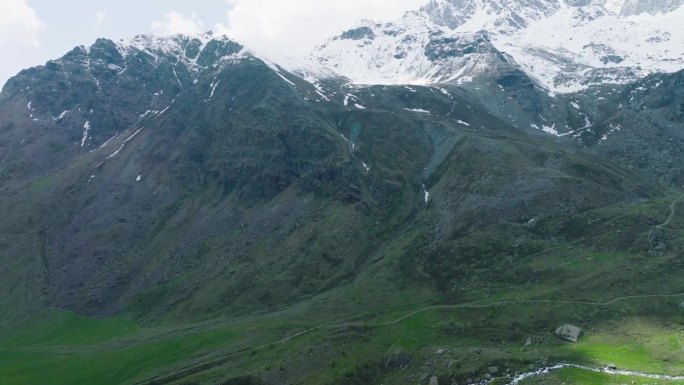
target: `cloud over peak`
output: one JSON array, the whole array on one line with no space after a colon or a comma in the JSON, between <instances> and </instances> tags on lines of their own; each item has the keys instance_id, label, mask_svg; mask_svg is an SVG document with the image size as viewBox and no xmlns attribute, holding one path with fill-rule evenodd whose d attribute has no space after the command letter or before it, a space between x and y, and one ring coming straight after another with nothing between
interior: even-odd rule
<instances>
[{"instance_id":1,"label":"cloud over peak","mask_svg":"<svg viewBox=\"0 0 684 385\"><path fill-rule=\"evenodd\" d=\"M2 11L0 14L0 44L26 45L39 46L39 34L46 28L46 24L40 19L33 8L28 4L26 0L3 0Z\"/></svg>"}]
</instances>

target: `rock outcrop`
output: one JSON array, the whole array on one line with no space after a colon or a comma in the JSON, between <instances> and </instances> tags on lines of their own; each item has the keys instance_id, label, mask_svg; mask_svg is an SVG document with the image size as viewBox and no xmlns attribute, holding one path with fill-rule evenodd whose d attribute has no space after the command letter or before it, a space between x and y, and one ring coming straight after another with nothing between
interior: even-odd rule
<instances>
[{"instance_id":1,"label":"rock outcrop","mask_svg":"<svg viewBox=\"0 0 684 385\"><path fill-rule=\"evenodd\" d=\"M584 331L580 328L572 325L566 324L556 329L555 334L560 338L567 341L576 343L584 334Z\"/></svg>"}]
</instances>

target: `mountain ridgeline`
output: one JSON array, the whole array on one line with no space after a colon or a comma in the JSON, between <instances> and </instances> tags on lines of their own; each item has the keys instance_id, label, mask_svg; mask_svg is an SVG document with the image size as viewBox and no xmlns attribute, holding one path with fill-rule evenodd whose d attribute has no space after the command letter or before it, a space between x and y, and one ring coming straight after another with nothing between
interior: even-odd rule
<instances>
[{"instance_id":1,"label":"mountain ridgeline","mask_svg":"<svg viewBox=\"0 0 684 385\"><path fill-rule=\"evenodd\" d=\"M98 40L90 47L76 47L61 58L23 71L8 81L0 94L0 308L1 341L8 341L34 315L70 314L96 320L126 319L142 328L167 326L175 331L121 339L126 349L199 330L207 334L214 323L233 325L243 337L214 336L221 346L202 345L172 356L174 360L114 377L111 383L208 383L212 380L252 384L311 383L331 384L428 383L427 371L440 380L463 381L500 373L498 368L517 370L541 359L590 359L558 349L556 341L538 337L538 349L515 356L495 344L519 344L520 335L491 336L491 330L516 330L528 337L564 321L600 325L615 320L612 311L551 308L523 314L507 308L498 316L475 308L458 321L420 317L414 332L435 341L476 337L477 357L436 365L431 341L414 344L407 335L372 333L372 327L390 326L385 315L403 315L420 306L525 300L602 301L627 295L682 292L678 200L684 181L684 68L681 56L650 67L618 40L600 43L590 36L582 56L531 41L512 44L544 22L567 11L591 29L608 19L628 25L635 15L661 22L682 13L681 1L490 1L434 0L394 23L364 23L330 40L297 66L280 66L223 36L139 36L127 41ZM287 344L298 335L289 322L338 324L348 319L338 334L305 336L310 359L289 354L286 346L233 361L224 349L240 351L276 340ZM665 23L651 41L654 52L677 55L677 29ZM651 305L625 307L621 316L672 315ZM424 330L421 321L440 325ZM39 323L35 330L54 330Z\"/></svg>"}]
</instances>

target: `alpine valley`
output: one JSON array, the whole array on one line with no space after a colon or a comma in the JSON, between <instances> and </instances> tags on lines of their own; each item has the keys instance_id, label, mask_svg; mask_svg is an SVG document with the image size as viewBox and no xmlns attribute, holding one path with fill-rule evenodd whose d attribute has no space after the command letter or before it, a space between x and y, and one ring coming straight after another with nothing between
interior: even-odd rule
<instances>
[{"instance_id":1,"label":"alpine valley","mask_svg":"<svg viewBox=\"0 0 684 385\"><path fill-rule=\"evenodd\" d=\"M299 60L271 61L223 35L140 36L120 41L101 39L12 77L0 92L0 385L141 384L229 385L532 384L684 384L684 0L432 0L392 22L361 21Z\"/></svg>"}]
</instances>

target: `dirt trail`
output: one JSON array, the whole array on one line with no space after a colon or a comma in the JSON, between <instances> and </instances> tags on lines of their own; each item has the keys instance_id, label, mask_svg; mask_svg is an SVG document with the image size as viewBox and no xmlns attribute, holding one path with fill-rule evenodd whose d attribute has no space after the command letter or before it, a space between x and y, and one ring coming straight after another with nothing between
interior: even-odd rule
<instances>
[{"instance_id":1,"label":"dirt trail","mask_svg":"<svg viewBox=\"0 0 684 385\"><path fill-rule=\"evenodd\" d=\"M671 222L673 218L676 213L676 206L678 202L682 200L683 197L684 199L684 195L681 195L673 201L670 205L670 214L666 220L665 222L656 226L657 229L661 229L667 226Z\"/></svg>"},{"instance_id":2,"label":"dirt trail","mask_svg":"<svg viewBox=\"0 0 684 385\"><path fill-rule=\"evenodd\" d=\"M243 353L256 351L276 345L283 344L305 335L324 329L340 329L354 327L368 327L373 328L391 326L417 315L431 310L450 309L481 309L512 305L557 304L568 304L600 307L609 306L619 302L638 299L659 298L669 298L684 297L684 293L677 294L665 294L645 295L625 296L602 302L553 300L519 300L503 301L480 305L474 304L441 305L429 306L413 311L391 321L375 323L353 322L316 326L273 342L241 349L224 355L177 371L167 375L151 378L134 384L137 385L157 385L166 384L215 367L228 362L233 357Z\"/></svg>"}]
</instances>

